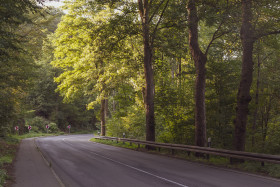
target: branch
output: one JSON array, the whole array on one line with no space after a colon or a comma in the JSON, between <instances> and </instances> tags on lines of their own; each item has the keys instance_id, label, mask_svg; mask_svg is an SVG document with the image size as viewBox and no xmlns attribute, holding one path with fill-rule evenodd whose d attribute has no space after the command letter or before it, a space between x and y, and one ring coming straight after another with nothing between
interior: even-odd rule
<instances>
[{"instance_id":1,"label":"branch","mask_svg":"<svg viewBox=\"0 0 280 187\"><path fill-rule=\"evenodd\" d=\"M157 23L152 35L151 40L151 44L152 46L156 35L156 33L157 29L160 22L167 7L169 3L169 0L167 0L166 4L163 10Z\"/></svg>"},{"instance_id":2,"label":"branch","mask_svg":"<svg viewBox=\"0 0 280 187\"><path fill-rule=\"evenodd\" d=\"M217 29L214 33L211 40L208 45L205 53L206 56L211 46L215 40L230 32L232 30L228 30L221 33L219 35L217 34L221 28L222 24L223 26L224 20L224 18L219 25Z\"/></svg>"},{"instance_id":3,"label":"branch","mask_svg":"<svg viewBox=\"0 0 280 187\"><path fill-rule=\"evenodd\" d=\"M259 39L259 38L271 35L276 34L280 34L280 30L276 30L278 31L273 31L265 33L259 34L257 35L255 39Z\"/></svg>"},{"instance_id":4,"label":"branch","mask_svg":"<svg viewBox=\"0 0 280 187\"><path fill-rule=\"evenodd\" d=\"M138 0L139 10L140 16L143 23L143 17L144 9L142 0Z\"/></svg>"},{"instance_id":5,"label":"branch","mask_svg":"<svg viewBox=\"0 0 280 187\"><path fill-rule=\"evenodd\" d=\"M171 28L179 25L184 22L188 21L187 18L186 20L182 20L177 23L169 24L171 25L166 24L166 25L158 28L158 30L164 29L167 28Z\"/></svg>"},{"instance_id":6,"label":"branch","mask_svg":"<svg viewBox=\"0 0 280 187\"><path fill-rule=\"evenodd\" d=\"M210 47L214 41L215 40L218 38L216 35L220 29L223 23L223 22L222 20L218 27L216 31L214 33L211 40L208 45L206 50L205 54L206 56ZM218 36L220 37L223 35Z\"/></svg>"},{"instance_id":7,"label":"branch","mask_svg":"<svg viewBox=\"0 0 280 187\"><path fill-rule=\"evenodd\" d=\"M161 6L165 0L162 0L160 4L156 9L153 14L150 18L148 22L149 24L153 18L158 11ZM152 0L150 3L151 6L152 2Z\"/></svg>"}]
</instances>

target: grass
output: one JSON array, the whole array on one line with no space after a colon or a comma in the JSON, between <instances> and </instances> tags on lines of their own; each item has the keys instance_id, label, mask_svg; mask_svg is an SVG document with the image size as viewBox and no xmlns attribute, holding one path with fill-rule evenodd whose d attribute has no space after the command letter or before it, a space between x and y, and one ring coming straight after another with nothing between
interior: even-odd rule
<instances>
[{"instance_id":1,"label":"grass","mask_svg":"<svg viewBox=\"0 0 280 187\"><path fill-rule=\"evenodd\" d=\"M74 131L69 134L92 134L96 131L90 130L77 130L79 131Z\"/></svg>"},{"instance_id":2,"label":"grass","mask_svg":"<svg viewBox=\"0 0 280 187\"><path fill-rule=\"evenodd\" d=\"M130 144L126 142L122 143L124 142L118 142L118 143L115 141L108 140L104 140L92 138L91 140L90 138L90 141L98 143L100 143L108 145L116 146L126 148L133 149L135 150L139 147L138 146L134 144ZM144 148L144 147L142 144L140 148Z\"/></svg>"},{"instance_id":3,"label":"grass","mask_svg":"<svg viewBox=\"0 0 280 187\"><path fill-rule=\"evenodd\" d=\"M171 149L165 149L161 148L160 151L156 150L147 150L144 145L141 145L139 149L137 145L128 143L118 142L110 140L104 140L92 138L91 141L108 145L116 146L135 150L141 151L173 157L190 161L195 162L226 168L234 169L236 170L248 172L256 174L268 176L276 178L280 178L280 165L278 164L265 163L263 167L260 162L252 161L248 161L244 162L244 163L231 165L230 162L229 158L222 157L218 156L209 156L209 159L203 158L197 158L194 154L186 152L187 151L182 151L176 150L173 155Z\"/></svg>"}]
</instances>

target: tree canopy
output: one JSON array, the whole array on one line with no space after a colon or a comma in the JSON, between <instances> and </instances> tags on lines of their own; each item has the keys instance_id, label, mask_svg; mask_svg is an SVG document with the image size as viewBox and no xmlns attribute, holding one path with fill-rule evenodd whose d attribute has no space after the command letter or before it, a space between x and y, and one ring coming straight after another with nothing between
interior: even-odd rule
<instances>
[{"instance_id":1,"label":"tree canopy","mask_svg":"<svg viewBox=\"0 0 280 187\"><path fill-rule=\"evenodd\" d=\"M53 123L61 130L66 130L66 126L70 124L77 129L99 130L104 135L120 137L124 132L127 137L155 141L206 146L210 136L214 147L240 150L279 153L280 142L277 138L279 134L279 47L280 43L279 32L279 1L223 0L214 1L174 0L118 0L94 1L86 0L64 1L63 11L55 8L48 8L39 4L40 1L14 1L2 0L0 12L0 54L1 60L0 73L0 121L1 135L13 131L13 127L19 124L24 127L40 120L44 123Z\"/></svg>"}]
</instances>

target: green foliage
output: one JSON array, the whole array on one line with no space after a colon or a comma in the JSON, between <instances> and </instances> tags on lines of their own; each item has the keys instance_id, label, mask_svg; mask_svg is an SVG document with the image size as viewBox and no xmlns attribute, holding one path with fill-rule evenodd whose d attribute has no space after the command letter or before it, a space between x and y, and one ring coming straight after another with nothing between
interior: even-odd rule
<instances>
[{"instance_id":1,"label":"green foliage","mask_svg":"<svg viewBox=\"0 0 280 187\"><path fill-rule=\"evenodd\" d=\"M156 85L156 96L155 100L157 117L156 118L157 128L157 132L158 140L165 142L182 143L193 144L194 120L192 113L193 113L193 96L192 98L193 89L187 85L193 85L193 75L192 73L185 75L178 73L178 65L179 61L173 60L167 57L165 60L159 61L156 62L158 66L156 73L159 73L159 81ZM180 71L188 70L186 67L190 64L184 59L179 59L183 62L181 62L182 70Z\"/></svg>"},{"instance_id":2,"label":"green foliage","mask_svg":"<svg viewBox=\"0 0 280 187\"><path fill-rule=\"evenodd\" d=\"M90 141L104 144L109 145L120 147L131 149L135 149L134 150L138 149L138 145L127 143L129 142L122 143L124 142L119 142L117 143L116 141L104 140L92 138L91 140L90 138ZM141 149L142 148L145 146L141 145Z\"/></svg>"},{"instance_id":3,"label":"green foliage","mask_svg":"<svg viewBox=\"0 0 280 187\"><path fill-rule=\"evenodd\" d=\"M57 124L56 124L52 122L52 123L49 124L49 128L48 132L52 133L56 133L60 131L59 130Z\"/></svg>"},{"instance_id":4,"label":"green foliage","mask_svg":"<svg viewBox=\"0 0 280 187\"><path fill-rule=\"evenodd\" d=\"M0 70L1 74L0 79L0 103L1 101L0 110L0 136L9 134L14 125L22 124L25 112L28 107L25 102L25 100L28 90L32 86L32 82L36 76L35 69L36 68L35 59L38 58L40 52L41 36L39 35L43 33L39 25L39 20L44 20L43 15L47 13L42 7L38 6L37 1L19 1L17 0L13 1L1 0L0 18L1 16L0 25L1 23L0 33Z\"/></svg>"},{"instance_id":5,"label":"green foliage","mask_svg":"<svg viewBox=\"0 0 280 187\"><path fill-rule=\"evenodd\" d=\"M232 145L233 135L234 135L233 120L232 120L235 113L234 107L236 94L236 90L235 89L238 85L238 80L240 68L240 62L236 60L225 60L221 57L215 55L214 59L209 59L206 85L207 85L206 99L207 119L207 131L208 137L211 137L212 141L212 145L216 147L230 149Z\"/></svg>"},{"instance_id":6,"label":"green foliage","mask_svg":"<svg viewBox=\"0 0 280 187\"><path fill-rule=\"evenodd\" d=\"M279 141L280 133L280 128L279 117L278 120L273 123L270 123L268 128L266 137L265 142L265 146L263 151L268 153L275 154L279 154L280 152L280 139Z\"/></svg>"},{"instance_id":7,"label":"green foliage","mask_svg":"<svg viewBox=\"0 0 280 187\"><path fill-rule=\"evenodd\" d=\"M33 131L37 133L41 132L45 132L46 130L46 125L49 125L50 123L49 121L42 117L38 117L38 116L36 117L31 119L27 119L26 122L25 126L26 128L30 125L32 127L31 131ZM52 125L57 126L55 123L52 123Z\"/></svg>"},{"instance_id":8,"label":"green foliage","mask_svg":"<svg viewBox=\"0 0 280 187\"><path fill-rule=\"evenodd\" d=\"M107 124L108 132L107 132L109 136L118 137L122 137L124 132L127 138L144 139L145 131L145 115L143 109L135 108L135 106L131 106L131 107L126 108L126 111L118 112L114 113L111 119L108 119Z\"/></svg>"},{"instance_id":9,"label":"green foliage","mask_svg":"<svg viewBox=\"0 0 280 187\"><path fill-rule=\"evenodd\" d=\"M1 169L0 170L0 186L2 187L3 186L5 181L7 177L7 174L5 170Z\"/></svg>"},{"instance_id":10,"label":"green foliage","mask_svg":"<svg viewBox=\"0 0 280 187\"><path fill-rule=\"evenodd\" d=\"M7 155L5 156L0 157L0 165L2 165L6 163L12 163L12 159L14 158L10 158L12 157Z\"/></svg>"}]
</instances>

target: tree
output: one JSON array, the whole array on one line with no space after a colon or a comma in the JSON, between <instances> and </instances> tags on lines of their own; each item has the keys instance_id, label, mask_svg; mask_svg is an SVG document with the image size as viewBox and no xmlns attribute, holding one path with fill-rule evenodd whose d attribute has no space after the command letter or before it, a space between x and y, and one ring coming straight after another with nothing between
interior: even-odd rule
<instances>
[{"instance_id":1,"label":"tree","mask_svg":"<svg viewBox=\"0 0 280 187\"><path fill-rule=\"evenodd\" d=\"M3 103L0 107L0 126L1 132L0 136L5 135L11 128L13 124L18 122L17 120L21 121L21 110L23 107L22 102L25 96L24 88L28 87L34 75L32 72L35 66L32 57L27 47L29 42L24 39L28 34L23 26L25 22L32 23L31 14L35 12L39 12L40 9L34 1L23 1L17 0L13 1L5 0L1 0L0 18L0 75L0 102Z\"/></svg>"},{"instance_id":2,"label":"tree","mask_svg":"<svg viewBox=\"0 0 280 187\"><path fill-rule=\"evenodd\" d=\"M130 56L130 51L124 51L121 47L124 43L123 29L125 34L129 32L134 32L134 30L130 29L131 25L125 26L121 25L117 26L116 19L124 22L128 21L132 22L131 18L124 15L120 15L108 6L104 6L93 2L89 3L82 1L75 2L68 2L67 8L70 13L63 17L56 31L53 41L56 47L54 52L55 58L52 65L62 70L62 72L56 79L58 84L58 88L65 101L72 101L85 95L88 99L88 109L96 108L100 108L101 133L104 137L106 131L105 124L107 110L106 105L107 100L111 91L115 89L118 85L113 78L116 73L123 68L118 63L123 61L120 56L124 55L126 57Z\"/></svg>"},{"instance_id":3,"label":"tree","mask_svg":"<svg viewBox=\"0 0 280 187\"><path fill-rule=\"evenodd\" d=\"M154 82L153 67L153 51L155 36L156 33L165 11L169 3L169 0L162 0L158 6L160 7L163 3L165 3L164 7L155 25L153 32L150 31L150 25L154 15L155 15L157 10L151 14L150 15L151 7L154 6L153 1L145 0L138 0L138 4L139 12L141 20L142 28L142 32L144 48L144 67L146 84L145 85L145 97L144 102L145 100L146 120L146 141L155 141L155 126L154 107L155 87Z\"/></svg>"},{"instance_id":4,"label":"tree","mask_svg":"<svg viewBox=\"0 0 280 187\"><path fill-rule=\"evenodd\" d=\"M236 150L241 151L245 151L246 126L247 122L247 118L249 110L248 106L251 100L250 90L252 82L253 72L253 54L254 44L256 40L262 37L274 34L280 33L280 31L274 28L277 23L273 23L276 15L275 12L279 12L278 5L279 7L279 2L265 1L259 2L257 0L255 4L252 0L242 0L242 23L240 31L240 36L242 43L242 65L241 78L238 90L237 98L236 117L234 121L235 127L235 140L234 144ZM253 15L255 15L254 8L257 13L258 11L258 5L263 5L267 11L261 12L260 16L262 19ZM271 18L266 17L271 15Z\"/></svg>"},{"instance_id":5,"label":"tree","mask_svg":"<svg viewBox=\"0 0 280 187\"><path fill-rule=\"evenodd\" d=\"M198 20L196 7L195 2L194 0L190 0L188 4L189 31L189 42L192 55L193 58L195 62L196 72L196 76L195 99L195 127L196 125L195 141L197 146L205 146L206 144L206 124L205 101L205 83L206 69L205 67L207 59L206 54L203 53L200 48L198 42Z\"/></svg>"},{"instance_id":6,"label":"tree","mask_svg":"<svg viewBox=\"0 0 280 187\"><path fill-rule=\"evenodd\" d=\"M224 3L223 1L217 3L217 5L213 5L212 3L207 4L207 2L205 2L204 6L209 7L210 11L206 13L210 14L203 17L198 17L198 12L196 2L195 0L189 0L187 5L188 13L189 40L189 46L192 57L194 61L196 72L195 95L195 141L197 146L206 146L206 119L205 96L205 89L206 73L206 69L207 55L212 44L216 40L224 35L230 31L222 28L225 21L228 17L228 9L229 7L227 3L225 7L220 5ZM199 21L203 19L207 21L211 18L212 20L213 13L215 17L221 8L225 9L223 13L219 13L220 16L215 19L215 21L210 21L210 26L217 25L217 29L213 34L211 39L204 52L203 53L199 44L199 33L198 29Z\"/></svg>"}]
</instances>

